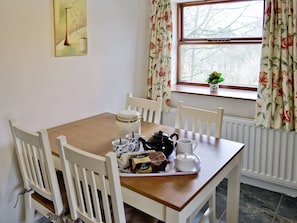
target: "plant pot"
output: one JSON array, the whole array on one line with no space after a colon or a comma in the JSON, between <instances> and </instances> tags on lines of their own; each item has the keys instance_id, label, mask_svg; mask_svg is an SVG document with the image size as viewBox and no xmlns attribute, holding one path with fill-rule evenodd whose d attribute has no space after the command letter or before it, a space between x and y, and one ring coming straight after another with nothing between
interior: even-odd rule
<instances>
[{"instance_id":1,"label":"plant pot","mask_svg":"<svg viewBox=\"0 0 297 223\"><path fill-rule=\"evenodd\" d=\"M218 84L211 84L209 85L210 89L210 92L214 93L218 92L219 86Z\"/></svg>"}]
</instances>

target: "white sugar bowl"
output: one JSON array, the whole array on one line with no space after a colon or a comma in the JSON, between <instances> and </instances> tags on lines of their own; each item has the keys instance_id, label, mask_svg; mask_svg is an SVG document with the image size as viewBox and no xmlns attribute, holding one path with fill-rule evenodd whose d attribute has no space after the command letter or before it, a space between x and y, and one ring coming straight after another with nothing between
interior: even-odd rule
<instances>
[{"instance_id":1,"label":"white sugar bowl","mask_svg":"<svg viewBox=\"0 0 297 223\"><path fill-rule=\"evenodd\" d=\"M194 172L199 170L200 166L200 158L195 154L181 153L177 155L175 161L175 167L178 171L187 172Z\"/></svg>"}]
</instances>

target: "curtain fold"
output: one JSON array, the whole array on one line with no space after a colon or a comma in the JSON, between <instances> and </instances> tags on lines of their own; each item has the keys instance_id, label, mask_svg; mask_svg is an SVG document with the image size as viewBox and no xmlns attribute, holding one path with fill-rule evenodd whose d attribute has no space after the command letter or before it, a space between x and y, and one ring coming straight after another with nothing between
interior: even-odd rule
<instances>
[{"instance_id":1,"label":"curtain fold","mask_svg":"<svg viewBox=\"0 0 297 223\"><path fill-rule=\"evenodd\" d=\"M171 56L172 34L172 17L171 0L151 0L150 19L151 38L150 43L149 61L148 78L148 93L147 97L150 99L155 100L159 97L162 97L163 103L163 111L168 111L170 103L171 96L171 92L170 88L171 84Z\"/></svg>"},{"instance_id":2,"label":"curtain fold","mask_svg":"<svg viewBox=\"0 0 297 223\"><path fill-rule=\"evenodd\" d=\"M293 131L297 132L296 125L297 127L297 15L297 0L266 0L264 26L262 51L257 100L257 113L255 121L256 125L261 127L279 129L284 129L288 131Z\"/></svg>"}]
</instances>

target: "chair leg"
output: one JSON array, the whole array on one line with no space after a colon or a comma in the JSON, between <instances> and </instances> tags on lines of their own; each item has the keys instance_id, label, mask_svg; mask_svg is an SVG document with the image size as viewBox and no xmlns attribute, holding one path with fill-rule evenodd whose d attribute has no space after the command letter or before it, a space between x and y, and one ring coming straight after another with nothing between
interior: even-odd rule
<instances>
[{"instance_id":1,"label":"chair leg","mask_svg":"<svg viewBox=\"0 0 297 223\"><path fill-rule=\"evenodd\" d=\"M206 220L208 219L209 221L210 213L210 208L207 208L207 209L203 214L197 223L203 223L210 222Z\"/></svg>"},{"instance_id":2,"label":"chair leg","mask_svg":"<svg viewBox=\"0 0 297 223\"><path fill-rule=\"evenodd\" d=\"M203 213L202 217L199 219L198 223L204 223L208 222L211 223L215 223L216 221L216 191L214 190L208 200L208 206L207 210Z\"/></svg>"},{"instance_id":3,"label":"chair leg","mask_svg":"<svg viewBox=\"0 0 297 223\"><path fill-rule=\"evenodd\" d=\"M216 219L216 191L215 189L212 193L212 194L209 200L209 210L210 208L209 221L211 223L215 223Z\"/></svg>"},{"instance_id":4,"label":"chair leg","mask_svg":"<svg viewBox=\"0 0 297 223\"><path fill-rule=\"evenodd\" d=\"M26 223L33 223L34 221L34 216L35 210L32 205L32 198L30 193L26 193L24 194L25 206L25 213Z\"/></svg>"},{"instance_id":5,"label":"chair leg","mask_svg":"<svg viewBox=\"0 0 297 223\"><path fill-rule=\"evenodd\" d=\"M193 214L187 219L187 223L193 223L193 222L195 215Z\"/></svg>"}]
</instances>

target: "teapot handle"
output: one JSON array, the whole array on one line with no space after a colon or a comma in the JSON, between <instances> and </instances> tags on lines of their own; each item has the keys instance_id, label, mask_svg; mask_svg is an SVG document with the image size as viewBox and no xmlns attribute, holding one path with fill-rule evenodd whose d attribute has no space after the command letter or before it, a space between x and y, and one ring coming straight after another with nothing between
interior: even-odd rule
<instances>
[{"instance_id":1,"label":"teapot handle","mask_svg":"<svg viewBox=\"0 0 297 223\"><path fill-rule=\"evenodd\" d=\"M174 133L170 135L170 138L173 138L175 135L176 139L176 142L179 138L179 137L177 133Z\"/></svg>"},{"instance_id":2,"label":"teapot handle","mask_svg":"<svg viewBox=\"0 0 297 223\"><path fill-rule=\"evenodd\" d=\"M175 148L177 146L177 142L179 138L178 134L176 133L174 133L170 135L171 140L175 135L176 139L176 140L174 144Z\"/></svg>"}]
</instances>

